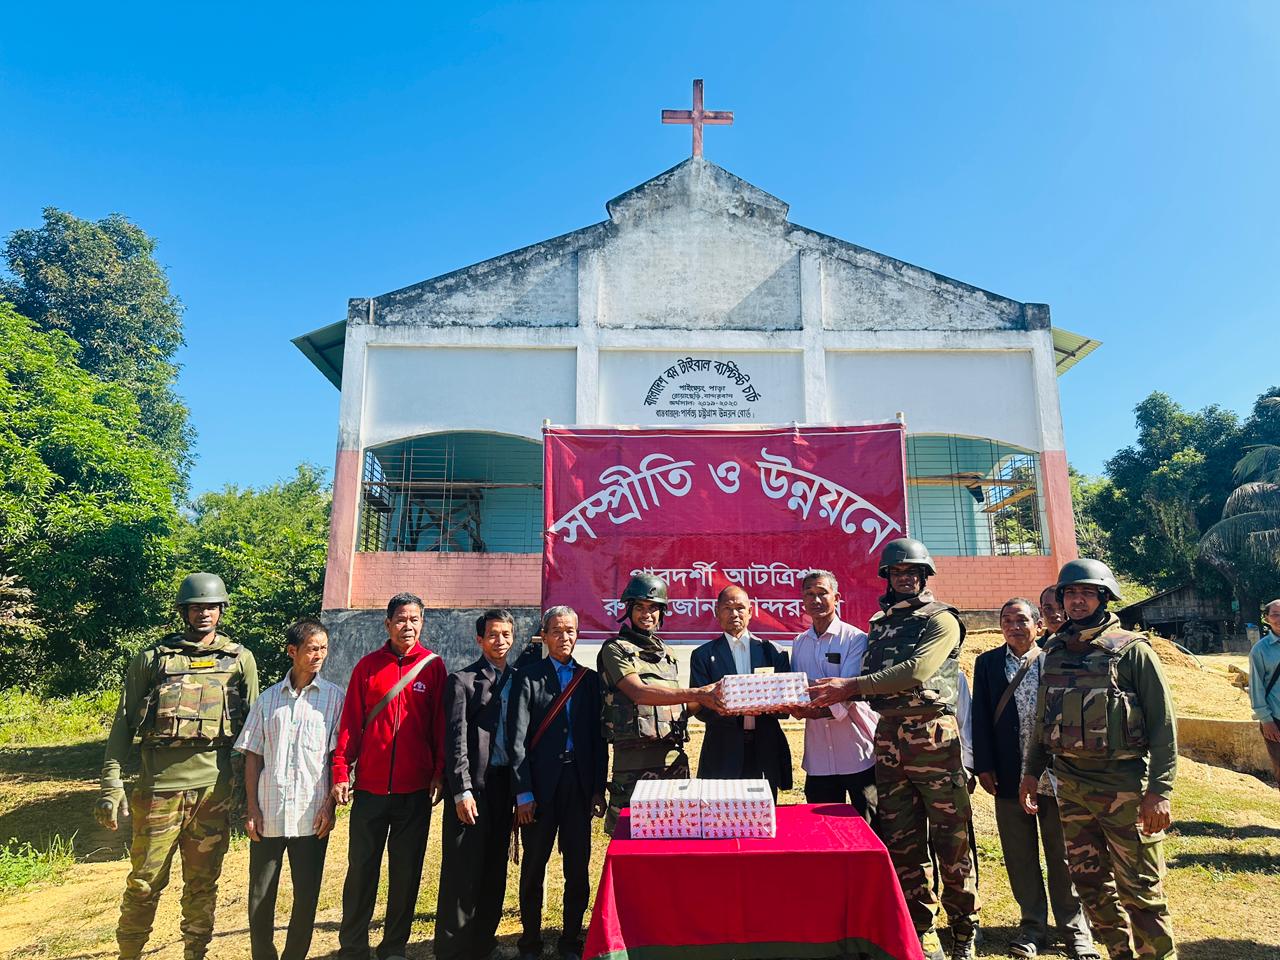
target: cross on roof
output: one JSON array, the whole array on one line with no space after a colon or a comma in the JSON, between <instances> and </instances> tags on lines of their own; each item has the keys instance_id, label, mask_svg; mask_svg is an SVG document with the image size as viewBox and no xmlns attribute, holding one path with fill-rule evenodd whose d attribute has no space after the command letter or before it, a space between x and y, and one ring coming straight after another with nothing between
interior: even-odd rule
<instances>
[{"instance_id":1,"label":"cross on roof","mask_svg":"<svg viewBox=\"0 0 1280 960\"><path fill-rule=\"evenodd\" d=\"M693 110L680 110L662 109L661 117L663 124L692 124L692 156L697 157L703 156L703 124L731 125L733 121L733 111L711 111L703 109L703 79L694 79L693 84Z\"/></svg>"}]
</instances>

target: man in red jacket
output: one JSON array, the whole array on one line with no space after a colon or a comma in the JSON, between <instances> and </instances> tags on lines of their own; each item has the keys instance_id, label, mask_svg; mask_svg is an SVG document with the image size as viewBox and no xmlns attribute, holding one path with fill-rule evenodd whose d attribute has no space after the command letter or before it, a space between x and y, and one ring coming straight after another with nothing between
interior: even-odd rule
<instances>
[{"instance_id":1,"label":"man in red jacket","mask_svg":"<svg viewBox=\"0 0 1280 960\"><path fill-rule=\"evenodd\" d=\"M349 680L333 761L333 796L338 804L352 803L349 837L348 871L344 885L339 957L369 960L369 927L374 908L384 847L388 847L388 891L383 938L376 951L379 960L404 960L418 896L433 804L439 801L444 762L444 691L447 672L442 659L419 643L423 620L423 601L412 593L399 593L389 601L385 623L389 643L359 660ZM350 779L354 767L354 792Z\"/></svg>"}]
</instances>

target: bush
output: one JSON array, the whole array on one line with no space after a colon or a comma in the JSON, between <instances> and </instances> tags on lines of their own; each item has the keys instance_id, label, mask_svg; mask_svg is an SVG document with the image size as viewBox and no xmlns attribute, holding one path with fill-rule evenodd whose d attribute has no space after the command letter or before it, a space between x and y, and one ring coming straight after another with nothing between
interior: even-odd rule
<instances>
[{"instance_id":1,"label":"bush","mask_svg":"<svg viewBox=\"0 0 1280 960\"><path fill-rule=\"evenodd\" d=\"M55 834L42 849L35 848L30 842L20 842L12 837L7 844L0 848L0 895L8 894L32 884L46 881L59 882L74 862L74 836L65 839Z\"/></svg>"},{"instance_id":2,"label":"bush","mask_svg":"<svg viewBox=\"0 0 1280 960\"><path fill-rule=\"evenodd\" d=\"M103 738L107 734L118 703L118 690L110 690L61 698L47 698L30 691L11 689L0 692L0 747L24 747L72 743Z\"/></svg>"}]
</instances>

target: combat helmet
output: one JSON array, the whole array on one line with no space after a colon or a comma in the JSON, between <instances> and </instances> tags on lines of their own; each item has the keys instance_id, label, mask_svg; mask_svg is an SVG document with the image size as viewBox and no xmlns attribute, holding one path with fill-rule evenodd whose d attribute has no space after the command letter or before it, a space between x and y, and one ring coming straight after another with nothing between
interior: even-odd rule
<instances>
[{"instance_id":1,"label":"combat helmet","mask_svg":"<svg viewBox=\"0 0 1280 960\"><path fill-rule=\"evenodd\" d=\"M1101 561L1087 557L1070 561L1062 566L1055 589L1058 602L1062 602L1065 587L1069 585L1083 584L1096 586L1104 590L1111 600L1121 601L1118 583L1109 567Z\"/></svg>"},{"instance_id":2,"label":"combat helmet","mask_svg":"<svg viewBox=\"0 0 1280 960\"><path fill-rule=\"evenodd\" d=\"M205 572L196 572L185 577L179 586L175 603L180 607L195 603L215 603L226 604L229 599L224 581L217 575Z\"/></svg>"},{"instance_id":3,"label":"combat helmet","mask_svg":"<svg viewBox=\"0 0 1280 960\"><path fill-rule=\"evenodd\" d=\"M907 537L901 537L893 540L886 544L881 554L877 576L888 579L889 567L900 564L909 564L923 567L928 575L936 575L936 569L926 546L918 540Z\"/></svg>"},{"instance_id":4,"label":"combat helmet","mask_svg":"<svg viewBox=\"0 0 1280 960\"><path fill-rule=\"evenodd\" d=\"M632 576L621 595L620 600L628 605L628 609L636 600L646 600L657 604L665 610L668 604L668 586L664 580L652 574L640 573Z\"/></svg>"}]
</instances>

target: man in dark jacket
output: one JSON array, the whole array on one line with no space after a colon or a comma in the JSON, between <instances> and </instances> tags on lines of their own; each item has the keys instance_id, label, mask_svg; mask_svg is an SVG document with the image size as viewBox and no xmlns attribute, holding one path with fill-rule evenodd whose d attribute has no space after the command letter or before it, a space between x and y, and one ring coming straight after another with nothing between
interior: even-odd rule
<instances>
[{"instance_id":1,"label":"man in dark jacket","mask_svg":"<svg viewBox=\"0 0 1280 960\"><path fill-rule=\"evenodd\" d=\"M1046 772L1039 785L1039 814L1027 814L1017 799L1024 746L1032 732L1033 714L1040 676L1041 652L1036 640L1043 626L1041 613L1032 602L1020 598L1007 601L1000 612L1000 627L1006 643L979 656L975 662L972 716L974 767L982 787L994 797L997 826L1011 888L1021 910L1021 923L1008 948L1013 956L1034 957L1046 946L1049 902L1057 925L1071 955L1076 958L1097 957L1079 901L1068 874L1064 842L1051 773ZM1048 901L1040 867L1040 845L1044 850L1048 873Z\"/></svg>"},{"instance_id":2,"label":"man in dark jacket","mask_svg":"<svg viewBox=\"0 0 1280 960\"><path fill-rule=\"evenodd\" d=\"M433 949L437 960L484 960L494 951L506 888L508 850L512 826L513 795L509 766L496 762L504 752L498 748L503 690L512 679L505 660L514 640L514 616L505 609L488 609L476 621L477 642L483 655L473 663L449 676L445 699L447 763L445 767L447 794L444 806L443 854Z\"/></svg>"},{"instance_id":3,"label":"man in dark jacket","mask_svg":"<svg viewBox=\"0 0 1280 960\"><path fill-rule=\"evenodd\" d=\"M582 923L589 896L589 870L592 817L604 816L607 751L601 728L601 689L598 674L573 661L578 619L571 607L554 606L543 615L542 639L549 656L519 671L509 707L510 752L524 851L519 890L522 931L518 944L521 960L531 960L542 954L541 926L545 870L558 833L565 881L559 953L564 960L578 960L582 950Z\"/></svg>"},{"instance_id":4,"label":"man in dark jacket","mask_svg":"<svg viewBox=\"0 0 1280 960\"><path fill-rule=\"evenodd\" d=\"M706 723L706 732L699 757L698 776L704 779L766 778L776 801L778 790L792 787L792 765L789 745L778 718L786 713L751 716L728 716L709 711L700 711L695 715ZM719 637L700 646L693 652L690 663L690 684L695 687L717 683L727 674L746 674L761 670L781 673L790 670L788 655L766 640L762 641L750 634L751 601L746 591L738 585L729 585L722 590L716 601L716 615L723 632Z\"/></svg>"}]
</instances>

